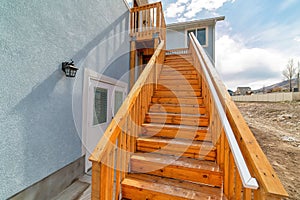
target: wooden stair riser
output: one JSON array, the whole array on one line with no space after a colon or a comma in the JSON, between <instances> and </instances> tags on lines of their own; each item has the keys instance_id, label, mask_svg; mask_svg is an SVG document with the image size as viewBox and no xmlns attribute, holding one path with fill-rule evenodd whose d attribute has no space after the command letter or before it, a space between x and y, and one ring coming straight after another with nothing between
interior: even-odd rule
<instances>
[{"instance_id":1,"label":"wooden stair riser","mask_svg":"<svg viewBox=\"0 0 300 200\"><path fill-rule=\"evenodd\" d=\"M194 85L186 84L188 85L159 85L157 86L157 90L172 90L170 91L177 90L190 91L197 90L201 90L200 85L196 84L192 84Z\"/></svg>"},{"instance_id":2,"label":"wooden stair riser","mask_svg":"<svg viewBox=\"0 0 300 200\"><path fill-rule=\"evenodd\" d=\"M158 82L158 84L169 86L167 85L182 85L180 84L187 85L195 85L199 84L199 80L195 79L190 80L184 79L178 80L174 79L176 80L166 80L160 79Z\"/></svg>"},{"instance_id":3,"label":"wooden stair riser","mask_svg":"<svg viewBox=\"0 0 300 200\"><path fill-rule=\"evenodd\" d=\"M176 80L180 79L184 79L188 80L193 79L198 79L198 76L195 74L183 74L177 73L176 75L174 74L175 75L171 74L173 75L168 74L164 75L166 74L161 74L159 78L162 80L172 80L176 79Z\"/></svg>"},{"instance_id":4,"label":"wooden stair riser","mask_svg":"<svg viewBox=\"0 0 300 200\"><path fill-rule=\"evenodd\" d=\"M174 98L158 97L152 97L152 103L156 103L157 104L161 103L164 104L162 103L169 104L173 104L188 105L203 104L203 98Z\"/></svg>"},{"instance_id":5,"label":"wooden stair riser","mask_svg":"<svg viewBox=\"0 0 300 200\"><path fill-rule=\"evenodd\" d=\"M165 62L176 61L180 61L193 62L193 59L192 58L188 56L184 56L170 57L166 56L168 57L165 57Z\"/></svg>"},{"instance_id":6,"label":"wooden stair riser","mask_svg":"<svg viewBox=\"0 0 300 200\"><path fill-rule=\"evenodd\" d=\"M196 141L211 141L211 135L208 131L207 133L207 129L195 130L181 129L177 128L163 127L163 128L159 126L145 126L144 124L142 133L140 135L146 136L149 137L154 136L158 137L171 138L175 138L188 139Z\"/></svg>"},{"instance_id":7,"label":"wooden stair riser","mask_svg":"<svg viewBox=\"0 0 300 200\"><path fill-rule=\"evenodd\" d=\"M181 165L176 165L176 161L174 164L170 164L162 162L156 162L156 160L151 161L151 160L140 159L136 158L131 158L131 171L134 173L145 173L155 175L157 176L170 178L188 181L210 185L214 187L222 187L222 173L218 171L213 171L213 168L209 169L203 169L200 167L195 167L189 163L185 165L187 166Z\"/></svg>"},{"instance_id":8,"label":"wooden stair riser","mask_svg":"<svg viewBox=\"0 0 300 200\"><path fill-rule=\"evenodd\" d=\"M170 124L181 125L203 126L207 126L209 125L209 121L207 117L197 117L193 116L177 115L173 115L171 114L165 115L153 113L148 113L145 118L145 122L150 123Z\"/></svg>"},{"instance_id":9,"label":"wooden stair riser","mask_svg":"<svg viewBox=\"0 0 300 200\"><path fill-rule=\"evenodd\" d=\"M195 68L191 66L176 66L178 67L173 67L165 70L168 71L172 71L170 72L175 71L191 71L195 70Z\"/></svg>"},{"instance_id":10,"label":"wooden stair riser","mask_svg":"<svg viewBox=\"0 0 300 200\"><path fill-rule=\"evenodd\" d=\"M177 76L178 74L185 75L197 75L197 71L195 70L178 71L171 69L173 70L168 70L163 68L160 75L161 76L169 75L170 76Z\"/></svg>"},{"instance_id":11,"label":"wooden stair riser","mask_svg":"<svg viewBox=\"0 0 300 200\"><path fill-rule=\"evenodd\" d=\"M157 90L155 91L153 96L156 97L201 97L201 91L197 90L191 91L180 91L176 90L172 91L163 91Z\"/></svg>"},{"instance_id":12,"label":"wooden stair riser","mask_svg":"<svg viewBox=\"0 0 300 200\"><path fill-rule=\"evenodd\" d=\"M181 114L179 113L186 114L196 114L194 115L201 114L206 114L206 107L204 106L180 106L169 104L151 104L149 110L151 112L161 113L159 112L166 113L172 113Z\"/></svg>"}]
</instances>

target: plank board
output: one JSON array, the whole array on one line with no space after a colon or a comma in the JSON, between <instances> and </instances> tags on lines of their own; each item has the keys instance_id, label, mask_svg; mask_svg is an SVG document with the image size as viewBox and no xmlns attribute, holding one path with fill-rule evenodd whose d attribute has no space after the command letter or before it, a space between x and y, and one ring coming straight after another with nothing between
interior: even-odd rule
<instances>
[{"instance_id":1,"label":"plank board","mask_svg":"<svg viewBox=\"0 0 300 200\"><path fill-rule=\"evenodd\" d=\"M197 115L180 114L176 114L166 113L168 114L160 113L148 113L145 118L145 122L150 123L155 123L168 124L183 125L202 126L207 126L209 125L209 121L207 116L201 115L195 116Z\"/></svg>"},{"instance_id":2,"label":"plank board","mask_svg":"<svg viewBox=\"0 0 300 200\"><path fill-rule=\"evenodd\" d=\"M161 154L166 154L171 155L188 157L193 158L199 158L209 160L215 160L216 154L216 149L212 144L212 143L207 142L195 141L191 141L179 139L172 139L156 137L146 138L141 138L141 137L137 139L137 149L138 151L147 152L153 152Z\"/></svg>"},{"instance_id":3,"label":"plank board","mask_svg":"<svg viewBox=\"0 0 300 200\"><path fill-rule=\"evenodd\" d=\"M221 187L223 182L222 179L222 173L216 163L209 161L200 161L195 159L189 158L180 158L173 156L169 156L147 153L149 154L141 153L135 153L131 158L131 171L134 173L145 173L159 176L164 177L201 183L207 184L212 186Z\"/></svg>"},{"instance_id":4,"label":"plank board","mask_svg":"<svg viewBox=\"0 0 300 200\"><path fill-rule=\"evenodd\" d=\"M207 131L207 127L199 127L187 126L169 125L165 125L152 123L146 124L146 123L142 125L143 129L141 135L143 136L152 137L152 136L168 138L177 138L194 140L203 141L210 141L211 143L211 134Z\"/></svg>"},{"instance_id":5,"label":"plank board","mask_svg":"<svg viewBox=\"0 0 300 200\"><path fill-rule=\"evenodd\" d=\"M201 91L199 90L184 91L180 90L176 90L172 91L165 90L159 91L161 90L156 90L154 93L154 97L201 97Z\"/></svg>"},{"instance_id":6,"label":"plank board","mask_svg":"<svg viewBox=\"0 0 300 200\"><path fill-rule=\"evenodd\" d=\"M123 198L138 200L146 200L144 199L153 200L175 200L190 199L205 200L209 199L213 200L222 199L222 191L218 188L214 188L203 185L198 185L191 183L183 181L164 178L146 175L130 175L124 180L122 184Z\"/></svg>"},{"instance_id":7,"label":"plank board","mask_svg":"<svg viewBox=\"0 0 300 200\"><path fill-rule=\"evenodd\" d=\"M167 80L159 79L158 84L169 86L167 85L175 85L182 84L187 85L185 84L195 85L199 84L199 80L197 79L193 80L195 79L189 80L183 79L179 80L173 79L175 80Z\"/></svg>"},{"instance_id":8,"label":"plank board","mask_svg":"<svg viewBox=\"0 0 300 200\"><path fill-rule=\"evenodd\" d=\"M206 114L206 107L203 105L184 105L180 106L177 104L151 104L149 110L149 112L157 112L174 113L192 114Z\"/></svg>"},{"instance_id":9,"label":"plank board","mask_svg":"<svg viewBox=\"0 0 300 200\"><path fill-rule=\"evenodd\" d=\"M152 97L152 103L161 103L174 104L187 105L185 104L192 105L203 104L203 99L202 97L196 98L178 98L162 97Z\"/></svg>"},{"instance_id":10,"label":"plank board","mask_svg":"<svg viewBox=\"0 0 300 200\"><path fill-rule=\"evenodd\" d=\"M177 85L179 84L175 85L176 84L170 85L171 84L167 85L160 85L160 83L157 87L157 90L172 90L170 91L177 90L182 90L189 91L198 90L196 89L201 90L200 85L198 84L183 84Z\"/></svg>"}]
</instances>

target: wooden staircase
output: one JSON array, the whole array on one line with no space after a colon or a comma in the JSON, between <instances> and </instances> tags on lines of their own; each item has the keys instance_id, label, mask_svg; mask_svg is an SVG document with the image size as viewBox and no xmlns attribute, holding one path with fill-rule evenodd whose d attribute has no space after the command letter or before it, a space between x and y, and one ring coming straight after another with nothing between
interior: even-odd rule
<instances>
[{"instance_id":1,"label":"wooden staircase","mask_svg":"<svg viewBox=\"0 0 300 200\"><path fill-rule=\"evenodd\" d=\"M192 57L189 55L168 55L165 59L164 65L160 74L157 87L154 92L148 112L146 114L142 132L138 136L135 149L135 153L130 157L130 173L128 173L122 183L122 198L135 200L156 199L170 199L174 200L181 199L225 199L222 189L223 181L223 174L216 162L216 147L213 145L211 133L207 130L210 123L201 92L201 80L192 64Z\"/></svg>"}]
</instances>

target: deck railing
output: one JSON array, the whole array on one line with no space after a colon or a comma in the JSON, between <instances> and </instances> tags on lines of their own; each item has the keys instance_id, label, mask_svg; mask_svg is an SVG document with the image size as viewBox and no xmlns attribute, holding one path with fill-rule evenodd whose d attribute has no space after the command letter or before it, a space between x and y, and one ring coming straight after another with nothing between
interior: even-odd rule
<instances>
[{"instance_id":1,"label":"deck railing","mask_svg":"<svg viewBox=\"0 0 300 200\"><path fill-rule=\"evenodd\" d=\"M158 3L148 4L143 6L135 7L131 8L130 13L130 23L131 25L130 36L136 38L136 40L144 40L151 39L157 37L161 38L160 39L165 41L166 35L166 25L164 15L162 8L161 2L156 2Z\"/></svg>"},{"instance_id":2,"label":"deck railing","mask_svg":"<svg viewBox=\"0 0 300 200\"><path fill-rule=\"evenodd\" d=\"M188 54L189 53L189 49L187 48L180 48L176 49L166 50L166 53L164 54L169 55L175 55L182 54L180 55L184 54Z\"/></svg>"},{"instance_id":3,"label":"deck railing","mask_svg":"<svg viewBox=\"0 0 300 200\"><path fill-rule=\"evenodd\" d=\"M136 138L145 117L146 112L150 103L154 88L157 83L157 79L161 69L161 65L164 60L164 47L165 49L164 41L161 42L150 60L142 73L136 82L114 118L106 130L103 137L102 137L89 159L92 163L92 199L94 200L119 199L121 183L129 169L129 162L130 154L135 151L136 142Z\"/></svg>"},{"instance_id":4,"label":"deck railing","mask_svg":"<svg viewBox=\"0 0 300 200\"><path fill-rule=\"evenodd\" d=\"M223 171L224 180L223 189L224 193L228 199L279 199L288 196L276 174L267 159L239 111L232 100L222 82L219 78L214 67L193 33L190 36L191 41L189 49L194 59L194 65L202 78L202 93L211 119L210 130L212 134L213 143L217 146L217 162Z\"/></svg>"}]
</instances>

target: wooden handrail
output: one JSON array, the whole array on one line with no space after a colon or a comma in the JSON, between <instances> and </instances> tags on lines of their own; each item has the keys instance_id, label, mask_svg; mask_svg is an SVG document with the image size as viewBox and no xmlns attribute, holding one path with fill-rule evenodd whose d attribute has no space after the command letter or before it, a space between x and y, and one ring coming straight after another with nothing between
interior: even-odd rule
<instances>
[{"instance_id":1,"label":"wooden handrail","mask_svg":"<svg viewBox=\"0 0 300 200\"><path fill-rule=\"evenodd\" d=\"M126 172L128 172L130 152L131 153L135 151L136 141L137 136L145 117L146 111L149 105L157 79L161 69L161 65L164 60L164 51L165 45L163 40L161 42L140 76L134 85L130 92L112 121L109 125L90 157L89 159L92 163L92 200L107 199L119 199L121 183L125 176Z\"/></svg>"},{"instance_id":2,"label":"wooden handrail","mask_svg":"<svg viewBox=\"0 0 300 200\"><path fill-rule=\"evenodd\" d=\"M252 177L247 166L240 149L236 140L233 132L230 125L225 112L222 105L216 90L213 84L208 72L206 68L204 68L206 67L202 68L203 74L206 81L208 87L209 87L212 98L216 108L225 133L228 140L228 143L232 152L233 157L238 170L239 170L240 177L245 188L256 189L258 188L258 185L256 179ZM196 51L197 57L200 58L201 45L200 44L196 38L193 33L190 36L192 43L193 47ZM201 66L204 66L203 60L199 59Z\"/></svg>"},{"instance_id":3,"label":"wooden handrail","mask_svg":"<svg viewBox=\"0 0 300 200\"><path fill-rule=\"evenodd\" d=\"M218 154L217 161L223 170L224 172L224 193L229 199L233 197L239 199L243 196L244 199L251 198L253 193L254 199L278 199L289 196L288 195L255 138L227 91L210 60L193 34L191 34L190 52L192 52L194 59L194 65L198 68L203 80L202 84L204 93L211 117L214 119L210 126L211 131L214 136L213 138L216 145ZM234 161L236 159L232 153L231 145L227 138L224 129L227 128L221 125L222 117L226 117L233 132L236 140L252 176L257 179L259 186L258 190L252 190L244 186L244 188L241 187L241 181L238 177L241 173L238 176L235 169L237 168ZM218 111L213 102L216 100L212 97L212 93L204 74L206 70L212 82L211 83L215 89L215 93L221 101L220 103L226 111L226 116L220 116ZM196 42L198 43L195 50L192 43ZM196 56L198 52L201 56Z\"/></svg>"}]
</instances>

